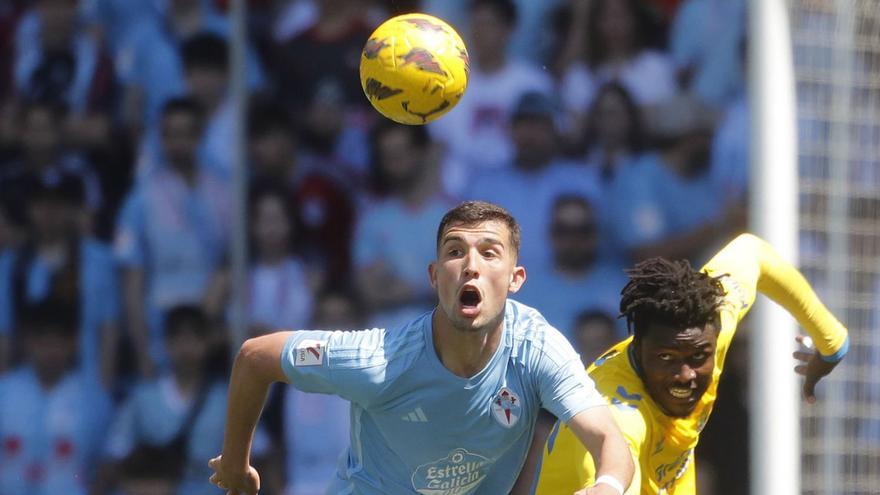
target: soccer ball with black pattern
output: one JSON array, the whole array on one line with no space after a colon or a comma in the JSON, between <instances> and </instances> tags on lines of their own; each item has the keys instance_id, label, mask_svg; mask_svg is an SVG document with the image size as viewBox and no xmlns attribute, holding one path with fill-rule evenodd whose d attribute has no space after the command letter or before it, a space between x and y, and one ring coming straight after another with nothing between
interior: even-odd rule
<instances>
[{"instance_id":1,"label":"soccer ball with black pattern","mask_svg":"<svg viewBox=\"0 0 880 495\"><path fill-rule=\"evenodd\" d=\"M360 76L363 89L371 104L384 116L401 124L420 125L435 120L450 111L460 100L467 86L469 63L466 47L460 37L450 25L435 17L424 14L405 14L387 20L376 29L367 41L361 56Z\"/></svg>"}]
</instances>

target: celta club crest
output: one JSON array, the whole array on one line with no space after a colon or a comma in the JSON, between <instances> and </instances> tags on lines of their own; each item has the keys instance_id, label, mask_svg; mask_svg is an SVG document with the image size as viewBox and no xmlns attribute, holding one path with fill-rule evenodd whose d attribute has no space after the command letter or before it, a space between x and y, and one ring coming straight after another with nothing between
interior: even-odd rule
<instances>
[{"instance_id":1,"label":"celta club crest","mask_svg":"<svg viewBox=\"0 0 880 495\"><path fill-rule=\"evenodd\" d=\"M401 57L403 60L403 65L413 64L420 70L445 76L446 72L440 66L433 54L423 48L414 48Z\"/></svg>"},{"instance_id":2,"label":"celta club crest","mask_svg":"<svg viewBox=\"0 0 880 495\"><path fill-rule=\"evenodd\" d=\"M445 32L444 28L440 25L432 22L426 19L421 19L416 18L412 19L407 19L404 21L413 25L420 30L424 31Z\"/></svg>"},{"instance_id":3,"label":"celta club crest","mask_svg":"<svg viewBox=\"0 0 880 495\"><path fill-rule=\"evenodd\" d=\"M394 96L403 92L403 89L397 89L386 86L379 81L373 78L368 78L365 87L365 92L368 97L372 99L382 100Z\"/></svg>"},{"instance_id":4,"label":"celta club crest","mask_svg":"<svg viewBox=\"0 0 880 495\"><path fill-rule=\"evenodd\" d=\"M502 387L493 399L491 407L492 413L495 419L503 426L509 428L516 424L522 413L522 407L520 399L515 393L506 387Z\"/></svg>"},{"instance_id":5,"label":"celta club crest","mask_svg":"<svg viewBox=\"0 0 880 495\"><path fill-rule=\"evenodd\" d=\"M363 52L363 56L368 59L375 59L378 55L380 51L384 48L389 46L384 39L369 38L364 48Z\"/></svg>"}]
</instances>

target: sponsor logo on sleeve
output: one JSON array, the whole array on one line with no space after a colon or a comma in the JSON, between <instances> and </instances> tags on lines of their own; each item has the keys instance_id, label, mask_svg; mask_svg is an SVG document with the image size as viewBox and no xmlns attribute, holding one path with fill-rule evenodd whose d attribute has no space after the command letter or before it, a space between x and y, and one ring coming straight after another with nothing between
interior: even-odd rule
<instances>
[{"instance_id":1,"label":"sponsor logo on sleeve","mask_svg":"<svg viewBox=\"0 0 880 495\"><path fill-rule=\"evenodd\" d=\"M324 356L326 349L326 341L310 340L307 339L300 342L295 346L294 366L319 366L323 364Z\"/></svg>"},{"instance_id":2,"label":"sponsor logo on sleeve","mask_svg":"<svg viewBox=\"0 0 880 495\"><path fill-rule=\"evenodd\" d=\"M491 466L491 461L483 456L469 452L465 449L459 448L454 450L444 458L424 464L418 467L411 477L414 490L423 495L465 495L475 490L486 477Z\"/></svg>"}]
</instances>

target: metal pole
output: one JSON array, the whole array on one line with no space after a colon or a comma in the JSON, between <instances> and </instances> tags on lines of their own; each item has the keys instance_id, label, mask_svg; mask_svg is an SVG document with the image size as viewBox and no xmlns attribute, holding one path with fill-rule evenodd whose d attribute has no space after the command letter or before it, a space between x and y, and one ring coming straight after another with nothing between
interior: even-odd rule
<instances>
[{"instance_id":1,"label":"metal pole","mask_svg":"<svg viewBox=\"0 0 880 495\"><path fill-rule=\"evenodd\" d=\"M795 89L787 4L784 0L750 0L749 27L750 31L749 64L750 103L753 115L750 214L752 230L772 244L785 259L795 263L797 254L797 165ZM764 300L755 307L755 327L751 339L750 395L751 429L751 494L756 495L795 495L800 493L800 440L799 389L795 374L791 370L790 352L794 350L795 323L783 309Z\"/></svg>"},{"instance_id":2,"label":"metal pole","mask_svg":"<svg viewBox=\"0 0 880 495\"><path fill-rule=\"evenodd\" d=\"M233 183L234 211L230 250L231 252L230 262L232 295L232 306L230 326L232 341L231 349L234 354L246 338L246 325L247 249L247 200L246 202L248 176L246 168L246 122L248 98L246 72L247 31L246 20L246 0L232 0L230 13L231 35L229 39L230 55L230 90L235 116L235 129L233 146L234 166Z\"/></svg>"}]
</instances>

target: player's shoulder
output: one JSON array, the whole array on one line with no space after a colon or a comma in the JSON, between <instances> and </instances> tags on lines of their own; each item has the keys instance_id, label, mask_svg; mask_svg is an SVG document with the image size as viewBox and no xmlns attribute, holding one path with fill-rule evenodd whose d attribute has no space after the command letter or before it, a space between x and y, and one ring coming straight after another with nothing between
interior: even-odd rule
<instances>
[{"instance_id":1,"label":"player's shoulder","mask_svg":"<svg viewBox=\"0 0 880 495\"><path fill-rule=\"evenodd\" d=\"M393 327L347 331L317 332L313 335L304 335L298 345L302 345L307 340L323 342L333 367L338 368L364 368L393 365L400 367L415 360L426 349L426 327L430 328L432 313L428 312L406 323Z\"/></svg>"},{"instance_id":2,"label":"player's shoulder","mask_svg":"<svg viewBox=\"0 0 880 495\"><path fill-rule=\"evenodd\" d=\"M512 299L508 299L505 311L505 321L511 345L514 349L514 355L527 357L536 354L550 359L558 364L566 362L571 358L571 354L574 352L568 340L556 328L549 324L543 315L536 309Z\"/></svg>"}]
</instances>

